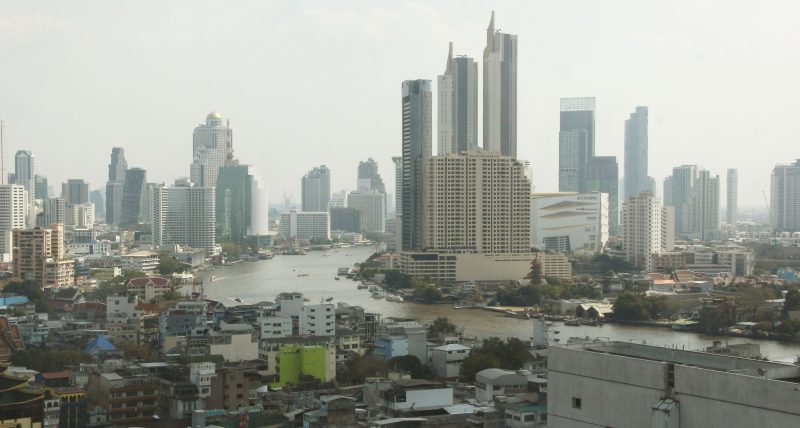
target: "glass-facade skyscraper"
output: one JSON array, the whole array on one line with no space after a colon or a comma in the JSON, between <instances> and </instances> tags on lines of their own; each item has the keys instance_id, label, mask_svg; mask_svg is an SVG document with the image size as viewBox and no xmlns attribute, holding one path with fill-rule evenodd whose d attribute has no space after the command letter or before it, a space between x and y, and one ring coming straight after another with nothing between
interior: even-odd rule
<instances>
[{"instance_id":1,"label":"glass-facade skyscraper","mask_svg":"<svg viewBox=\"0 0 800 428\"><path fill-rule=\"evenodd\" d=\"M559 192L585 192L585 181L586 169L590 159L595 155L595 97L584 97L582 98L561 98L560 103L559 159Z\"/></svg>"},{"instance_id":2,"label":"glass-facade skyscraper","mask_svg":"<svg viewBox=\"0 0 800 428\"><path fill-rule=\"evenodd\" d=\"M654 193L648 174L648 107L638 106L635 110L625 122L624 149L624 177L623 182L624 198L628 198L636 196L641 192L645 191Z\"/></svg>"},{"instance_id":3,"label":"glass-facade skyscraper","mask_svg":"<svg viewBox=\"0 0 800 428\"><path fill-rule=\"evenodd\" d=\"M401 205L398 209L398 220L396 224L401 227L401 250L419 250L423 244L425 205L425 168L428 160L432 154L432 86L430 80L420 79L418 80L407 80L402 83L402 171Z\"/></svg>"},{"instance_id":4,"label":"glass-facade skyscraper","mask_svg":"<svg viewBox=\"0 0 800 428\"><path fill-rule=\"evenodd\" d=\"M453 57L453 43L450 42L445 72L438 77L438 116L438 146L437 154L441 155L446 153L470 151L478 148L478 71L477 64L474 59L464 56Z\"/></svg>"},{"instance_id":5,"label":"glass-facade skyscraper","mask_svg":"<svg viewBox=\"0 0 800 428\"><path fill-rule=\"evenodd\" d=\"M517 36L496 31L494 11L487 29L487 42L483 54L483 149L516 158L517 152L517 57L518 50Z\"/></svg>"}]
</instances>

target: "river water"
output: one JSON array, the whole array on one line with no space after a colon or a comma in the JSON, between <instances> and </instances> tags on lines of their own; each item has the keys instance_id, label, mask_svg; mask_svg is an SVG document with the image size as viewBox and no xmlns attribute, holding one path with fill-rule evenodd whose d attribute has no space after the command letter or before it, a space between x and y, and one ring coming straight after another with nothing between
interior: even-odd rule
<instances>
[{"instance_id":1,"label":"river water","mask_svg":"<svg viewBox=\"0 0 800 428\"><path fill-rule=\"evenodd\" d=\"M372 252L372 247L361 247L322 251L313 251L304 256L277 255L274 259L241 263L198 273L205 283L204 290L208 298L220 301L227 306L238 304L234 299L239 298L245 303L254 303L267 300L273 301L280 292L301 292L314 303L333 297L333 301L362 306L369 312L379 313L384 317L410 317L422 322L430 321L439 316L446 316L455 324L464 328L465 336L482 338L491 336L512 337L528 340L532 333L532 321L509 318L493 312L475 309L454 309L449 305L431 305L389 302L383 299L374 299L367 290L357 290L357 283L342 277L335 280L338 267L350 267L355 263L365 260ZM550 337L559 337L563 344L571 337L603 338L694 350L703 349L721 338L686 332L679 332L664 328L609 324L599 327L584 326L572 327L554 322ZM800 355L800 344L740 338L730 338L729 343L755 342L760 344L762 354L772 360L792 362ZM209 280L213 274L214 281Z\"/></svg>"}]
</instances>

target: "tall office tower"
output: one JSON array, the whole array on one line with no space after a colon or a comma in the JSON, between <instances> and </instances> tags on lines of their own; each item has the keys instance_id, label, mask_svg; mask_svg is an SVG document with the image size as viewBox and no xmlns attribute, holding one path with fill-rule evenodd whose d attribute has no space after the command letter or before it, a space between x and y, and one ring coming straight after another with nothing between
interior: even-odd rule
<instances>
[{"instance_id":1,"label":"tall office tower","mask_svg":"<svg viewBox=\"0 0 800 428\"><path fill-rule=\"evenodd\" d=\"M6 156L7 152L7 145L8 145L5 127L5 121L0 120L0 185L8 184L8 177L10 170Z\"/></svg>"},{"instance_id":2,"label":"tall office tower","mask_svg":"<svg viewBox=\"0 0 800 428\"><path fill-rule=\"evenodd\" d=\"M400 246L401 250L417 250L422 248L425 226L426 210L425 203L426 169L428 160L432 154L432 93L430 80L405 80L402 85L402 173L401 202L398 206L402 228Z\"/></svg>"},{"instance_id":3,"label":"tall office tower","mask_svg":"<svg viewBox=\"0 0 800 428\"><path fill-rule=\"evenodd\" d=\"M25 229L26 225L27 205L27 193L22 185L16 185L5 184L0 186L0 257L4 263L12 260L12 250L13 246L12 231L19 229Z\"/></svg>"},{"instance_id":4,"label":"tall office tower","mask_svg":"<svg viewBox=\"0 0 800 428\"><path fill-rule=\"evenodd\" d=\"M216 211L215 215L216 227L216 237L222 242L226 241L243 242L247 237L267 234L268 228L268 207L266 197L266 191L253 167L246 165L228 165L220 168L215 191L215 199Z\"/></svg>"},{"instance_id":5,"label":"tall office tower","mask_svg":"<svg viewBox=\"0 0 800 428\"><path fill-rule=\"evenodd\" d=\"M359 162L358 169L358 180L360 184L362 181L367 184L365 190L374 191L381 193L386 193L385 185L383 180L378 171L378 164L374 159L370 158L368 160Z\"/></svg>"},{"instance_id":6,"label":"tall office tower","mask_svg":"<svg viewBox=\"0 0 800 428\"><path fill-rule=\"evenodd\" d=\"M215 186L219 168L233 161L232 131L227 120L223 126L222 116L215 111L208 114L205 125L201 124L194 129L193 138L193 162L190 168L190 180L198 186L211 187Z\"/></svg>"},{"instance_id":7,"label":"tall office tower","mask_svg":"<svg viewBox=\"0 0 800 428\"><path fill-rule=\"evenodd\" d=\"M663 206L658 199L648 192L644 192L629 198L623 203L622 230L626 261L647 272L654 271L653 255L672 250L671 245L672 240L670 227L671 223L669 216L671 210Z\"/></svg>"},{"instance_id":8,"label":"tall office tower","mask_svg":"<svg viewBox=\"0 0 800 428\"><path fill-rule=\"evenodd\" d=\"M159 247L163 245L179 245L192 248L205 250L207 255L213 255L215 251L215 200L213 187L193 187L191 183L178 181L175 186L167 188L162 185L155 186L152 191L151 213L152 235L153 246Z\"/></svg>"},{"instance_id":9,"label":"tall office tower","mask_svg":"<svg viewBox=\"0 0 800 428\"><path fill-rule=\"evenodd\" d=\"M615 235L619 233L619 218L618 211L619 203L618 190L619 182L617 161L615 156L593 156L589 161L585 169L583 192L598 192L607 193L609 196L608 222L610 235Z\"/></svg>"},{"instance_id":10,"label":"tall office tower","mask_svg":"<svg viewBox=\"0 0 800 428\"><path fill-rule=\"evenodd\" d=\"M402 211L402 199L403 177L403 173L402 168L403 164L403 160L402 156L393 156L392 159L395 169L395 192L394 196L395 200L395 211L398 216Z\"/></svg>"},{"instance_id":11,"label":"tall office tower","mask_svg":"<svg viewBox=\"0 0 800 428\"><path fill-rule=\"evenodd\" d=\"M651 180L648 176L648 107L638 106L625 123L624 152L624 184L623 189L625 198L638 195L641 192L646 191L655 194L655 190L651 184Z\"/></svg>"},{"instance_id":12,"label":"tall office tower","mask_svg":"<svg viewBox=\"0 0 800 428\"><path fill-rule=\"evenodd\" d=\"M728 224L735 225L738 220L738 169L729 168L727 171L727 181L726 190L727 194L726 201L726 221Z\"/></svg>"},{"instance_id":13,"label":"tall office tower","mask_svg":"<svg viewBox=\"0 0 800 428\"><path fill-rule=\"evenodd\" d=\"M497 152L475 151L431 157L429 161L427 188L427 205L428 215L424 248L432 251L449 252L497 254L526 253L530 251L530 182L525 175L524 165L511 156L502 156Z\"/></svg>"},{"instance_id":14,"label":"tall office tower","mask_svg":"<svg viewBox=\"0 0 800 428\"><path fill-rule=\"evenodd\" d=\"M561 98L560 103L559 159L559 192L587 192L584 187L586 168L590 159L595 155L595 97L586 98Z\"/></svg>"},{"instance_id":15,"label":"tall office tower","mask_svg":"<svg viewBox=\"0 0 800 428\"><path fill-rule=\"evenodd\" d=\"M360 232L369 233L384 233L386 220L386 194L375 191L364 190L351 192L347 195L347 207L355 209L359 211Z\"/></svg>"},{"instance_id":16,"label":"tall office tower","mask_svg":"<svg viewBox=\"0 0 800 428\"><path fill-rule=\"evenodd\" d=\"M34 157L30 151L22 150L18 150L15 156L15 184L22 185L28 193L29 204L32 204L35 198L36 192L35 170Z\"/></svg>"},{"instance_id":17,"label":"tall office tower","mask_svg":"<svg viewBox=\"0 0 800 428\"><path fill-rule=\"evenodd\" d=\"M690 210L692 215L692 235L695 239L706 240L711 240L716 239L719 230L720 188L720 183L719 176L711 176L709 171L702 169L698 173L696 181L692 189L691 206Z\"/></svg>"},{"instance_id":18,"label":"tall office tower","mask_svg":"<svg viewBox=\"0 0 800 428\"><path fill-rule=\"evenodd\" d=\"M663 202L665 206L670 206L674 207L674 204L672 200L673 194L673 181L672 176L669 176L664 179L663 186Z\"/></svg>"},{"instance_id":19,"label":"tall office tower","mask_svg":"<svg viewBox=\"0 0 800 428\"><path fill-rule=\"evenodd\" d=\"M94 205L94 209L95 219L99 221L101 219L105 219L105 201L104 194L102 190L95 189L90 192L90 203Z\"/></svg>"},{"instance_id":20,"label":"tall office tower","mask_svg":"<svg viewBox=\"0 0 800 428\"><path fill-rule=\"evenodd\" d=\"M517 157L517 61L518 43L516 35L506 34L495 30L494 12L492 12L491 20L487 29L487 43L483 53L483 146L484 150L497 152L505 156Z\"/></svg>"},{"instance_id":21,"label":"tall office tower","mask_svg":"<svg viewBox=\"0 0 800 428\"><path fill-rule=\"evenodd\" d=\"M698 169L697 165L681 165L683 166L674 167L672 175L666 179L664 187L665 197L669 206L675 207L675 234L682 237L687 237L691 235L692 231L692 215L690 210L692 194L692 190L698 175Z\"/></svg>"},{"instance_id":22,"label":"tall office tower","mask_svg":"<svg viewBox=\"0 0 800 428\"><path fill-rule=\"evenodd\" d=\"M37 174L35 177L35 199L44 199L49 197L48 184L47 177Z\"/></svg>"},{"instance_id":23,"label":"tall office tower","mask_svg":"<svg viewBox=\"0 0 800 428\"><path fill-rule=\"evenodd\" d=\"M123 187L121 208L118 225L121 227L133 227L139 224L147 223L148 219L148 213L142 211L146 205L145 199L147 196L146 170L139 168L131 168L125 171L125 181Z\"/></svg>"},{"instance_id":24,"label":"tall office tower","mask_svg":"<svg viewBox=\"0 0 800 428\"><path fill-rule=\"evenodd\" d=\"M69 179L66 183L62 183L62 196L64 199L67 206L71 205L89 203L89 185L81 179Z\"/></svg>"},{"instance_id":25,"label":"tall office tower","mask_svg":"<svg viewBox=\"0 0 800 428\"><path fill-rule=\"evenodd\" d=\"M108 180L106 186L105 202L106 202L105 212L106 223L109 225L119 225L121 218L122 205L125 177L128 166L124 153L124 149L120 147L116 147L112 149L110 162L108 168Z\"/></svg>"},{"instance_id":26,"label":"tall office tower","mask_svg":"<svg viewBox=\"0 0 800 428\"><path fill-rule=\"evenodd\" d=\"M464 56L453 57L453 43L450 42L445 71L443 75L438 76L438 147L437 154L442 155L448 153L470 151L478 148L478 72L477 64L474 59Z\"/></svg>"},{"instance_id":27,"label":"tall office tower","mask_svg":"<svg viewBox=\"0 0 800 428\"><path fill-rule=\"evenodd\" d=\"M47 198L42 201L42 212L37 215L36 226L42 228L47 228L54 224L64 224L66 219L65 216L65 204L63 198Z\"/></svg>"},{"instance_id":28,"label":"tall office tower","mask_svg":"<svg viewBox=\"0 0 800 428\"><path fill-rule=\"evenodd\" d=\"M776 165L772 171L771 180L771 190L770 211L771 221L770 223L772 232L796 232L800 231L800 158L796 162L790 165Z\"/></svg>"},{"instance_id":29,"label":"tall office tower","mask_svg":"<svg viewBox=\"0 0 800 428\"><path fill-rule=\"evenodd\" d=\"M301 185L302 211L319 212L327 211L330 200L330 170L324 165L311 169L307 174L302 177Z\"/></svg>"}]
</instances>

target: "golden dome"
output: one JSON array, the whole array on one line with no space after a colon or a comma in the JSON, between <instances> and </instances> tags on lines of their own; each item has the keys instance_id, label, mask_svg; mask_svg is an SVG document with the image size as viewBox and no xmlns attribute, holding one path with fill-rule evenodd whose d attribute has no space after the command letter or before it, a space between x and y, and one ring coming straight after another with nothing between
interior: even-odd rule
<instances>
[{"instance_id":1,"label":"golden dome","mask_svg":"<svg viewBox=\"0 0 800 428\"><path fill-rule=\"evenodd\" d=\"M217 120L221 120L222 118L221 114L220 113L216 111L212 111L212 112L208 114L207 119L208 120L216 119Z\"/></svg>"}]
</instances>

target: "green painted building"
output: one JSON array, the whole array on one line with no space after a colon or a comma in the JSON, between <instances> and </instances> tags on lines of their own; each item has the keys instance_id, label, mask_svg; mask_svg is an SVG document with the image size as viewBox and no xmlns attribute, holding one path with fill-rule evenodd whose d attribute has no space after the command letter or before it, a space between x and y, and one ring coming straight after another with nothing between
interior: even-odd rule
<instances>
[{"instance_id":1,"label":"green painted building","mask_svg":"<svg viewBox=\"0 0 800 428\"><path fill-rule=\"evenodd\" d=\"M326 380L326 364L327 350L325 346L311 346L289 345L281 347L278 353L278 381L271 386L276 387L282 387L288 384L298 384L301 375L306 375L311 376L323 382Z\"/></svg>"}]
</instances>

